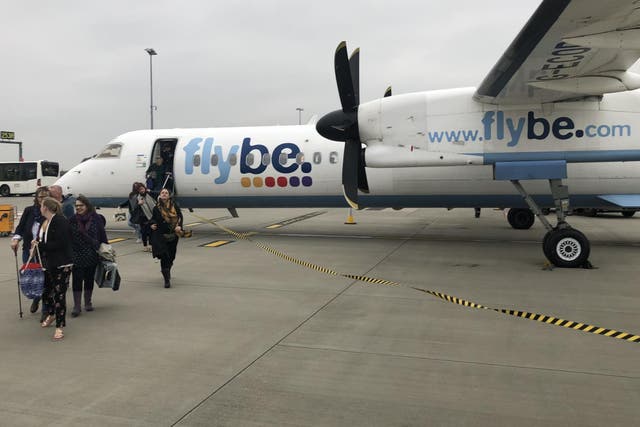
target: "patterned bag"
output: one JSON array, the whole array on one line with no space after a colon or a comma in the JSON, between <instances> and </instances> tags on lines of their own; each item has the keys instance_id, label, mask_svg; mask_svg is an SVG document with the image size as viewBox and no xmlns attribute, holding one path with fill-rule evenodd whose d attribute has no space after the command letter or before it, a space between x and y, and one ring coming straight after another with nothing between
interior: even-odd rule
<instances>
[{"instance_id":1,"label":"patterned bag","mask_svg":"<svg viewBox=\"0 0 640 427\"><path fill-rule=\"evenodd\" d=\"M26 264L21 267L19 279L21 292L29 299L32 299L41 297L43 292L45 279L43 267L40 262L32 262L33 254L33 250ZM36 247L38 261L40 260L39 252Z\"/></svg>"}]
</instances>

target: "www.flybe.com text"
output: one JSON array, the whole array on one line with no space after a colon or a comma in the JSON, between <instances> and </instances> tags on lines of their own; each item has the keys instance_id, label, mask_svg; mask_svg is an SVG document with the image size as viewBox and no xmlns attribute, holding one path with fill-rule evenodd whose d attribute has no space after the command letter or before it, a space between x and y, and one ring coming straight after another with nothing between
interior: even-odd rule
<instances>
[{"instance_id":1,"label":"www.flybe.com text","mask_svg":"<svg viewBox=\"0 0 640 427\"><path fill-rule=\"evenodd\" d=\"M529 111L526 117L505 118L504 111L489 111L484 114L481 120L482 128L478 129L439 131L428 131L428 141L432 143L444 143L494 141L505 141L508 147L515 147L522 139L535 140L544 140L548 138L553 138L561 140L568 140L574 138L606 138L631 137L631 126L622 124L611 125L607 124L590 124L581 129L576 127L572 118L564 116L558 117L552 120L542 117L536 117L534 111Z\"/></svg>"}]
</instances>

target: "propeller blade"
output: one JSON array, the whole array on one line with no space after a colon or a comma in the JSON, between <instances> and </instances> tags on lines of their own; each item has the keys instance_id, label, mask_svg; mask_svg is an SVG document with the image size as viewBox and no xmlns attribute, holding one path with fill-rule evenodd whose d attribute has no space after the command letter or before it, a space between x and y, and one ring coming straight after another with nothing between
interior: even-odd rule
<instances>
[{"instance_id":1,"label":"propeller blade","mask_svg":"<svg viewBox=\"0 0 640 427\"><path fill-rule=\"evenodd\" d=\"M392 96L392 86L390 86L385 90L384 97L386 97Z\"/></svg>"},{"instance_id":2,"label":"propeller blade","mask_svg":"<svg viewBox=\"0 0 640 427\"><path fill-rule=\"evenodd\" d=\"M349 139L345 141L343 160L342 179L343 191L345 198L350 206L355 209L359 209L358 204L358 165L360 162L360 141Z\"/></svg>"},{"instance_id":3,"label":"propeller blade","mask_svg":"<svg viewBox=\"0 0 640 427\"><path fill-rule=\"evenodd\" d=\"M344 113L352 113L357 107L357 105L352 77L347 51L346 42L342 41L338 46L335 53L335 72L337 85L342 109Z\"/></svg>"},{"instance_id":4,"label":"propeller blade","mask_svg":"<svg viewBox=\"0 0 640 427\"><path fill-rule=\"evenodd\" d=\"M355 105L358 106L360 102L359 99L359 65L360 49L356 48L352 54L349 60L350 69L352 82L352 86L354 91Z\"/></svg>"},{"instance_id":5,"label":"propeller blade","mask_svg":"<svg viewBox=\"0 0 640 427\"><path fill-rule=\"evenodd\" d=\"M369 194L369 189L367 177L365 168L366 164L365 165L364 151L360 150L359 160L358 165L358 189L363 192Z\"/></svg>"}]
</instances>

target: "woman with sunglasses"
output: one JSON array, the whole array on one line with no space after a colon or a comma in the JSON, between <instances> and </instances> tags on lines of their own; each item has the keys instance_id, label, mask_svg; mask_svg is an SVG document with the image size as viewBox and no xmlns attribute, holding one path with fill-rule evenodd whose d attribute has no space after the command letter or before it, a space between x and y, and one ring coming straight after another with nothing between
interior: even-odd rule
<instances>
[{"instance_id":1,"label":"woman with sunglasses","mask_svg":"<svg viewBox=\"0 0 640 427\"><path fill-rule=\"evenodd\" d=\"M99 260L97 250L101 243L108 243L104 226L105 220L103 216L98 214L88 198L80 194L75 200L75 215L69 219L72 239L73 268L72 285L74 305L71 314L72 318L80 315L83 290L84 290L84 305L85 311L93 311L92 298L95 271Z\"/></svg>"}]
</instances>

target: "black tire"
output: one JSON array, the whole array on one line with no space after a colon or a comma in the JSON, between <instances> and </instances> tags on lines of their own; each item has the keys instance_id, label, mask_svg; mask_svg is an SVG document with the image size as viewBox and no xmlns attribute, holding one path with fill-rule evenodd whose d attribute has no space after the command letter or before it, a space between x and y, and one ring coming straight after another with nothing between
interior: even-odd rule
<instances>
[{"instance_id":1,"label":"black tire","mask_svg":"<svg viewBox=\"0 0 640 427\"><path fill-rule=\"evenodd\" d=\"M590 243L584 234L575 229L569 228L557 229L549 232L545 237L546 243L543 242L543 250L548 259L557 267L572 268L582 267L587 261L590 254Z\"/></svg>"},{"instance_id":2,"label":"black tire","mask_svg":"<svg viewBox=\"0 0 640 427\"><path fill-rule=\"evenodd\" d=\"M542 246L543 248L543 252L546 258L550 260L551 258L551 250L548 244L549 241L555 230L554 228L553 230L547 231L543 239Z\"/></svg>"},{"instance_id":3,"label":"black tire","mask_svg":"<svg viewBox=\"0 0 640 427\"><path fill-rule=\"evenodd\" d=\"M628 218L633 217L635 215L636 211L622 211L621 213L623 217Z\"/></svg>"},{"instance_id":4,"label":"black tire","mask_svg":"<svg viewBox=\"0 0 640 427\"><path fill-rule=\"evenodd\" d=\"M11 196L10 195L10 189L8 185L2 185L0 188L0 196L5 197Z\"/></svg>"},{"instance_id":5,"label":"black tire","mask_svg":"<svg viewBox=\"0 0 640 427\"><path fill-rule=\"evenodd\" d=\"M507 217L509 224L515 229L529 229L534 224L535 220L535 216L530 209L522 208L513 208L509 210Z\"/></svg>"}]
</instances>

